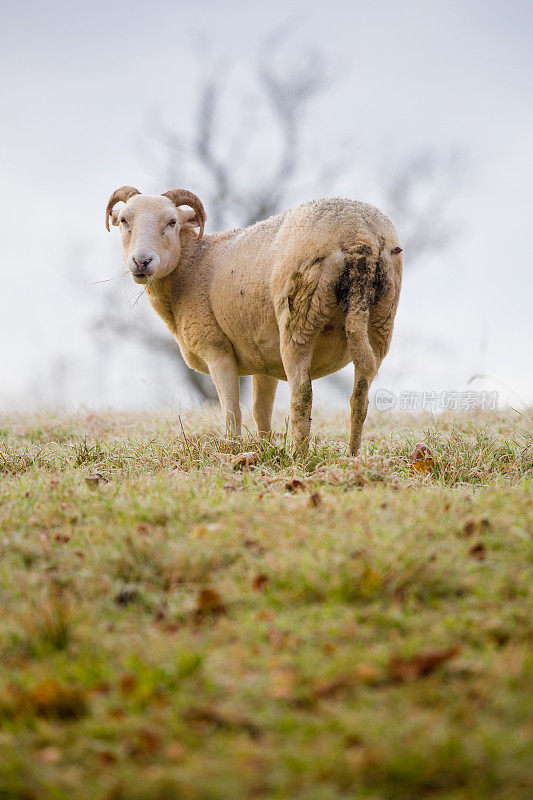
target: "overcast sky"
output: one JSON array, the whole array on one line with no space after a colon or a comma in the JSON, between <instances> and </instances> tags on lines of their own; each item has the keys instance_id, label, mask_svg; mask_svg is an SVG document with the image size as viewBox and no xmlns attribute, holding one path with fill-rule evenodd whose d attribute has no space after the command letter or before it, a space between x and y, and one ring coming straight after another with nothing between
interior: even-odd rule
<instances>
[{"instance_id":1,"label":"overcast sky","mask_svg":"<svg viewBox=\"0 0 533 800\"><path fill-rule=\"evenodd\" d=\"M532 313L533 267L530 240L532 225L533 145L533 4L527 0L397 0L251 3L240 0L185 2L172 1L19 2L1 4L0 162L1 166L0 224L2 287L0 298L1 359L0 406L33 404L37 382L45 383L55 360L63 355L78 366L78 383L69 389L69 402L122 403L126 391L139 405L158 402L150 388L151 376L134 356L116 364L117 384L106 394L100 390L91 366L91 347L84 327L88 307L98 303L98 285L77 287L67 277L69 260L75 273L78 257L96 281L121 272L118 234L107 234L102 221L107 197L116 186L129 183L148 193L166 190L140 147L154 109L162 109L170 123L187 130L191 123L198 80L198 52L231 58L237 74L247 75L264 36L291 13L295 44L320 46L332 70L332 88L320 98L308 123L317 147L326 150L346 136L381 162L429 148L444 154L459 148L467 164L452 198L452 215L457 227L450 248L407 271L394 343L380 376L380 384L395 389L463 389L472 373L487 372L509 402L533 402ZM367 183L354 197L374 202L380 193ZM116 302L127 302L122 292Z\"/></svg>"}]
</instances>

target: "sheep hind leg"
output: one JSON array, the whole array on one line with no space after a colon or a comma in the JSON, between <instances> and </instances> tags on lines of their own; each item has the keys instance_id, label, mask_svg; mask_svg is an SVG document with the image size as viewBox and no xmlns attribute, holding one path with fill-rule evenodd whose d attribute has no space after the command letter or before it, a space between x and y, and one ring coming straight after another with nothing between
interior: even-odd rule
<instances>
[{"instance_id":1,"label":"sheep hind leg","mask_svg":"<svg viewBox=\"0 0 533 800\"><path fill-rule=\"evenodd\" d=\"M351 413L350 418L350 436L349 451L351 455L356 455L360 449L362 437L362 432L368 409L368 394L370 385L377 371L377 365L375 355L368 339L368 314L363 312L355 313L349 311L347 316L346 331L348 343L354 366L354 387L350 402Z\"/></svg>"},{"instance_id":2,"label":"sheep hind leg","mask_svg":"<svg viewBox=\"0 0 533 800\"><path fill-rule=\"evenodd\" d=\"M259 437L266 438L269 436L271 429L271 419L278 379L270 376L262 375L253 375L252 379L253 395L253 415Z\"/></svg>"},{"instance_id":3,"label":"sheep hind leg","mask_svg":"<svg viewBox=\"0 0 533 800\"><path fill-rule=\"evenodd\" d=\"M289 337L282 337L281 346L281 356L290 391L290 417L292 449L294 454L305 454L308 450L310 435L312 400L312 386L310 374L314 344L314 340L305 344L299 344Z\"/></svg>"},{"instance_id":4,"label":"sheep hind leg","mask_svg":"<svg viewBox=\"0 0 533 800\"><path fill-rule=\"evenodd\" d=\"M349 450L351 455L357 455L361 445L363 426L366 418L368 407L368 400L369 380L362 376L358 375L357 367L355 367L354 389L350 399L351 417Z\"/></svg>"}]
</instances>

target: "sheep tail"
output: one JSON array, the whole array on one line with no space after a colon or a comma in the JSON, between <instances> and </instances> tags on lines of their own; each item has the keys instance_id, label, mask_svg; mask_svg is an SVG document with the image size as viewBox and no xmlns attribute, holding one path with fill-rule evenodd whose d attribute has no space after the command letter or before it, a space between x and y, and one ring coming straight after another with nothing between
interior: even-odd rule
<instances>
[{"instance_id":1,"label":"sheep tail","mask_svg":"<svg viewBox=\"0 0 533 800\"><path fill-rule=\"evenodd\" d=\"M352 359L360 375L372 381L377 371L377 364L375 355L369 340L368 330L370 310L376 299L376 278L380 269L380 253L376 253L369 244L360 244L342 249L345 254L344 267L336 287L337 300L345 315L345 331Z\"/></svg>"}]
</instances>

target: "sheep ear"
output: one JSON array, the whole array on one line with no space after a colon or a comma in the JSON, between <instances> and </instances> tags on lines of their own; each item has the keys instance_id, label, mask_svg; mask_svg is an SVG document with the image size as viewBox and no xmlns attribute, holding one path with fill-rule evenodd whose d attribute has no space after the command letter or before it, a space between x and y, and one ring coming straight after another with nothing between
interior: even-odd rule
<instances>
[{"instance_id":1,"label":"sheep ear","mask_svg":"<svg viewBox=\"0 0 533 800\"><path fill-rule=\"evenodd\" d=\"M181 228L185 227L196 228L200 228L200 222L196 213L194 209L187 207L181 207L177 209L177 211Z\"/></svg>"},{"instance_id":2,"label":"sheep ear","mask_svg":"<svg viewBox=\"0 0 533 800\"><path fill-rule=\"evenodd\" d=\"M120 205L116 206L115 207L111 213L109 219L112 225L117 226L119 225L119 220L121 211L123 207L121 203Z\"/></svg>"}]
</instances>

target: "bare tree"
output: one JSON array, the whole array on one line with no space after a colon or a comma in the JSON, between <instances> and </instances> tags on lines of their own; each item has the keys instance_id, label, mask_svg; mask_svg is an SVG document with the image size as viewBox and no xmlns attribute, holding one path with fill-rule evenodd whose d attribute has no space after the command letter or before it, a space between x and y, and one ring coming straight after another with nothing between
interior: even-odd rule
<instances>
[{"instance_id":1,"label":"bare tree","mask_svg":"<svg viewBox=\"0 0 533 800\"><path fill-rule=\"evenodd\" d=\"M287 68L281 53L282 37L274 32L263 49L256 65L253 96L243 91L228 96L228 67L218 63L205 78L199 89L195 122L191 134L180 133L152 115L150 130L151 144L159 161L158 172L169 186L188 186L201 196L208 210L208 222L215 230L235 226L247 226L276 213L304 192L300 167L305 164L305 194L333 193L338 176L349 172L355 180L359 159L340 148L328 147L328 159L313 160L305 133L310 106L329 86L323 59L315 52L298 52L297 64ZM445 246L449 234L445 213L449 187L447 183L451 166L430 154L395 166L382 181L385 198L384 207L399 224L410 265L431 251ZM94 331L110 345L133 337L149 353L157 352L172 360L200 399L217 399L211 379L191 370L186 366L172 337L159 329L151 317L140 312L134 320L118 309L115 300L108 296L92 326ZM331 376L332 385L344 389L342 379ZM234 130L227 130L231 118Z\"/></svg>"},{"instance_id":2,"label":"bare tree","mask_svg":"<svg viewBox=\"0 0 533 800\"><path fill-rule=\"evenodd\" d=\"M452 227L447 210L449 199L454 193L452 184L457 181L463 163L459 153L440 156L434 153L426 152L396 165L394 169L389 169L383 179L385 199L387 211L395 222L401 234L402 245L407 256L407 265L409 269L423 258L433 252L446 248L451 240ZM453 232L458 233L457 222L454 221Z\"/></svg>"}]
</instances>

